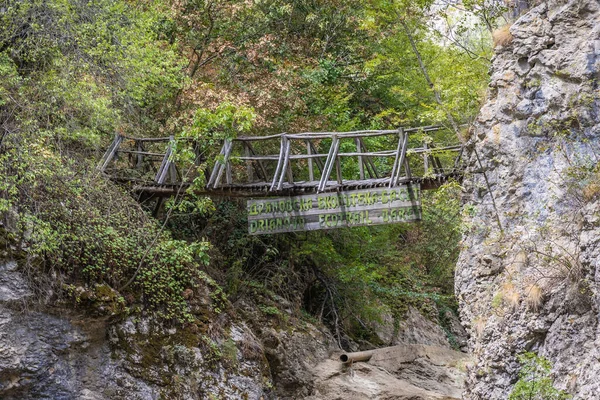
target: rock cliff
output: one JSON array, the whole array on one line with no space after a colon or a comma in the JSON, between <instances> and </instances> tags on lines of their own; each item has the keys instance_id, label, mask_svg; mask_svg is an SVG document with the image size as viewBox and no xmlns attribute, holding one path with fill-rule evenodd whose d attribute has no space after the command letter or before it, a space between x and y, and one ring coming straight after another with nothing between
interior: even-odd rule
<instances>
[{"instance_id":1,"label":"rock cliff","mask_svg":"<svg viewBox=\"0 0 600 400\"><path fill-rule=\"evenodd\" d=\"M596 399L600 390L600 359L598 326L600 267L600 177L597 165L600 154L600 133L598 83L600 63L600 2L593 0L543 1L520 17L510 28L510 37L503 39L493 60L489 97L471 134L469 168L471 175L465 180L466 198L466 232L457 268L455 285L460 304L461 318L471 334L470 347L476 359L475 366L469 370L465 399L507 399L518 377L519 366L516 355L531 350L552 362L555 387L569 392L577 399Z\"/></svg>"}]
</instances>

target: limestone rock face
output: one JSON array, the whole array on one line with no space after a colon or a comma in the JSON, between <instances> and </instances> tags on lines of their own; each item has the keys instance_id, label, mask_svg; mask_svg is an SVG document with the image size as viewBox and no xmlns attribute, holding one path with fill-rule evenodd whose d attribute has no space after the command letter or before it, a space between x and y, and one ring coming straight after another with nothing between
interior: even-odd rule
<instances>
[{"instance_id":1,"label":"limestone rock face","mask_svg":"<svg viewBox=\"0 0 600 400\"><path fill-rule=\"evenodd\" d=\"M121 399L138 399L149 400L163 398L201 399L214 398L267 400L273 398L265 384L270 380L269 370L260 345L245 324L231 324L228 338L230 351L217 360L208 359L210 353L192 345L201 341L193 336L188 338L188 346L169 342L170 337L182 338L182 331L157 327L151 320L140 318L110 323L106 317L89 318L65 309L35 309L29 284L14 262L1 261L0 266L0 398L8 400L49 399L79 399L88 400Z\"/></svg>"},{"instance_id":2,"label":"limestone rock face","mask_svg":"<svg viewBox=\"0 0 600 400\"><path fill-rule=\"evenodd\" d=\"M498 49L493 61L489 96L470 139L469 176L465 179L467 228L456 272L456 291L459 298L461 317L471 336L469 346L476 360L467 380L466 399L506 399L518 378L519 365L516 356L523 351L534 351L552 361L556 387L569 392L577 399L595 399L600 391L600 338L598 330L600 267L600 178L596 166L600 156L600 133L598 80L600 68L600 2L593 0L542 2L515 22L510 29L513 38L510 44Z\"/></svg>"}]
</instances>

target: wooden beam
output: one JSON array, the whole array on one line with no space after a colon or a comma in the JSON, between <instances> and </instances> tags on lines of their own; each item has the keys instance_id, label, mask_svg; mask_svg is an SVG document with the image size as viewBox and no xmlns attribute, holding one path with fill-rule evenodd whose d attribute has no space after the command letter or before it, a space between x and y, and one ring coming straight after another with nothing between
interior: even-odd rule
<instances>
[{"instance_id":1,"label":"wooden beam","mask_svg":"<svg viewBox=\"0 0 600 400\"><path fill-rule=\"evenodd\" d=\"M171 149L172 142L169 142L168 146L160 166L158 170L156 175L155 180L158 184L163 184L165 181L169 167L170 163L171 163L170 159L172 148Z\"/></svg>"}]
</instances>

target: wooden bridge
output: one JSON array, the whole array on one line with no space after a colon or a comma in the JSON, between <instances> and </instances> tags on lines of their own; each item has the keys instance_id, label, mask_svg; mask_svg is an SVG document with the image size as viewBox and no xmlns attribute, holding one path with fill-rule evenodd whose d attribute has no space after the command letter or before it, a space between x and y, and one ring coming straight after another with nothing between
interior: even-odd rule
<instances>
[{"instance_id":1,"label":"wooden bridge","mask_svg":"<svg viewBox=\"0 0 600 400\"><path fill-rule=\"evenodd\" d=\"M359 189L395 187L400 185L418 183L423 190L435 188L451 178L460 179L462 175L462 146L456 143L455 135L439 126L426 126L417 128L339 132L305 133L247 137L221 140L221 152L211 163L206 154L208 140L201 143L172 137L156 138L135 138L117 135L98 165L98 169L116 181L130 183L136 192L159 197L169 196L184 190L194 182L202 182L203 193L219 195L261 197L330 192ZM442 137L441 143L434 143L429 134L438 131L437 137Z\"/></svg>"}]
</instances>

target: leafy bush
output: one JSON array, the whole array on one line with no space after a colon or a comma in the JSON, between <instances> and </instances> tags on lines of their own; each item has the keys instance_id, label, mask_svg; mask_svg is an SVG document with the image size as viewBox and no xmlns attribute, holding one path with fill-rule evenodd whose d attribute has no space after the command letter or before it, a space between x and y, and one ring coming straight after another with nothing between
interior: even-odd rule
<instances>
[{"instance_id":1,"label":"leafy bush","mask_svg":"<svg viewBox=\"0 0 600 400\"><path fill-rule=\"evenodd\" d=\"M572 398L569 394L553 387L553 380L551 376L551 364L547 359L532 352L526 352L518 357L521 367L519 374L520 379L515 385L509 397L509 400L562 400Z\"/></svg>"}]
</instances>

